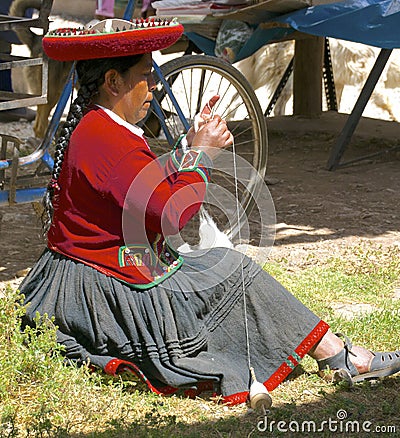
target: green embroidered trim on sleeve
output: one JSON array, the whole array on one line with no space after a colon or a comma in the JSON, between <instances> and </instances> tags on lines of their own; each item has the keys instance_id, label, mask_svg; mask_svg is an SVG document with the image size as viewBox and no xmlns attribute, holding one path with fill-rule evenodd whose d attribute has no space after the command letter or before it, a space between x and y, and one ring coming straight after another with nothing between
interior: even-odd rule
<instances>
[{"instance_id":1,"label":"green embroidered trim on sleeve","mask_svg":"<svg viewBox=\"0 0 400 438\"><path fill-rule=\"evenodd\" d=\"M183 138L187 137L186 136L186 134L181 134L177 140L174 146L173 145L173 150L174 152L177 148L178 149L182 142Z\"/></svg>"},{"instance_id":2,"label":"green embroidered trim on sleeve","mask_svg":"<svg viewBox=\"0 0 400 438\"><path fill-rule=\"evenodd\" d=\"M178 172L188 172L195 171L199 173L206 183L209 182L212 166L213 165L212 161L207 154L202 151L199 151L195 149L190 149L184 153L180 148L171 152L171 156L172 162L176 168Z\"/></svg>"},{"instance_id":3,"label":"green embroidered trim on sleeve","mask_svg":"<svg viewBox=\"0 0 400 438\"><path fill-rule=\"evenodd\" d=\"M197 169L198 167L199 162L204 152L200 151L190 150L184 154L178 169L178 171L193 171Z\"/></svg>"},{"instance_id":4,"label":"green embroidered trim on sleeve","mask_svg":"<svg viewBox=\"0 0 400 438\"><path fill-rule=\"evenodd\" d=\"M176 168L178 170L180 166L180 163L176 155L177 150L176 152L174 149L171 153L171 155L172 161Z\"/></svg>"},{"instance_id":5,"label":"green embroidered trim on sleeve","mask_svg":"<svg viewBox=\"0 0 400 438\"><path fill-rule=\"evenodd\" d=\"M195 171L201 176L206 184L207 186L209 182L209 179L207 175L205 173L201 167L198 167Z\"/></svg>"}]
</instances>

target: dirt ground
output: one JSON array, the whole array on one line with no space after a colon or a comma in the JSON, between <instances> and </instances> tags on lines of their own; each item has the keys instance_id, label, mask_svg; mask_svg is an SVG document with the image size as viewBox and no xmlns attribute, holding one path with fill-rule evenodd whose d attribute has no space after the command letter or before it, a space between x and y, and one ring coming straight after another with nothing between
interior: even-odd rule
<instances>
[{"instance_id":1,"label":"dirt ground","mask_svg":"<svg viewBox=\"0 0 400 438\"><path fill-rule=\"evenodd\" d=\"M334 171L326 171L326 164L331 150L347 118L345 114L326 113L319 119L307 119L288 116L268 119L269 154L267 172L267 181L275 206L277 218L275 243L269 256L273 258L287 257L294 266L300 267L307 263L310 254L316 259L322 259L333 254L339 255L353 245L366 241L375 245L400 245L400 206L398 189L400 185L400 148ZM44 249L44 242L40 236L40 225L31 204L25 204L12 207L0 207L0 290L7 282L16 287ZM344 155L344 161L398 146L399 123L372 119L362 119Z\"/></svg>"}]
</instances>

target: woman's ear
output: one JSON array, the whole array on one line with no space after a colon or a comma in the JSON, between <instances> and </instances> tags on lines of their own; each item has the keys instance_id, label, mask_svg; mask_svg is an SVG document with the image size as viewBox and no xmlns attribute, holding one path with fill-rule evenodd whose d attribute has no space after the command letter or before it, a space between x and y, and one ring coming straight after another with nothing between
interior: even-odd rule
<instances>
[{"instance_id":1,"label":"woman's ear","mask_svg":"<svg viewBox=\"0 0 400 438\"><path fill-rule=\"evenodd\" d=\"M120 91L121 81L121 77L119 73L114 69L109 69L105 74L104 87L105 85L106 90L114 96L118 95Z\"/></svg>"}]
</instances>

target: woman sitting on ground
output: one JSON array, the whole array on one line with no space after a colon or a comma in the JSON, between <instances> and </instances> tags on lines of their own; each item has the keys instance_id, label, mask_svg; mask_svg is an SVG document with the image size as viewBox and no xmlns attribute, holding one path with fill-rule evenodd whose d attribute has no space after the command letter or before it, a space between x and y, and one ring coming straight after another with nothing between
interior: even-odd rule
<instances>
[{"instance_id":1,"label":"woman sitting on ground","mask_svg":"<svg viewBox=\"0 0 400 438\"><path fill-rule=\"evenodd\" d=\"M201 114L203 121L195 132L193 128L187 134L188 151L178 144L165 162L158 161L136 123L144 118L150 106L155 85L152 74L152 52L170 45L180 37L183 29L177 22L151 21L121 24L121 20L105 20L90 31L54 31L43 39L44 48L49 56L59 60L75 60L80 88L57 143L54 168L46 199L48 246L21 286L27 306L24 324L33 324L36 312L54 317L59 342L64 345L66 358L79 363L90 363L112 374L128 368L142 376L153 390L168 392L173 388L201 388L210 385L229 403L245 402L248 398L250 381L249 358L256 375L270 391L286 378L306 354L317 360L320 371L334 370L336 377L356 381L390 375L400 371L400 352L373 353L334 334L327 325L250 259L235 250L224 248L196 251L183 257L167 244L166 236L178 233L200 208L212 173L213 159L221 149L231 146L233 139L225 121L218 114L210 118L210 110L218 100L218 96L213 97ZM246 340L246 324L249 336Z\"/></svg>"}]
</instances>

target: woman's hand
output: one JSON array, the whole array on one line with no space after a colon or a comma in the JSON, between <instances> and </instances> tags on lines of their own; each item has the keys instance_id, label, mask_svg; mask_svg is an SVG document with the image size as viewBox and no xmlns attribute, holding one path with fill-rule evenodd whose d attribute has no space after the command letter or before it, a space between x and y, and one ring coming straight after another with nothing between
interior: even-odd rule
<instances>
[{"instance_id":1,"label":"woman's hand","mask_svg":"<svg viewBox=\"0 0 400 438\"><path fill-rule=\"evenodd\" d=\"M219 154L221 149L229 146L233 144L233 137L227 126L226 121L218 115L214 115L213 118L203 123L195 134L190 147L203 151L213 159Z\"/></svg>"},{"instance_id":2,"label":"woman's hand","mask_svg":"<svg viewBox=\"0 0 400 438\"><path fill-rule=\"evenodd\" d=\"M189 145L192 147L205 152L212 158L216 157L220 153L220 149L227 147L233 144L233 137L227 127L226 121L218 115L212 115L212 110L219 99L218 95L212 97L197 118L196 125L197 123L196 130L192 127L188 132L186 137Z\"/></svg>"}]
</instances>

